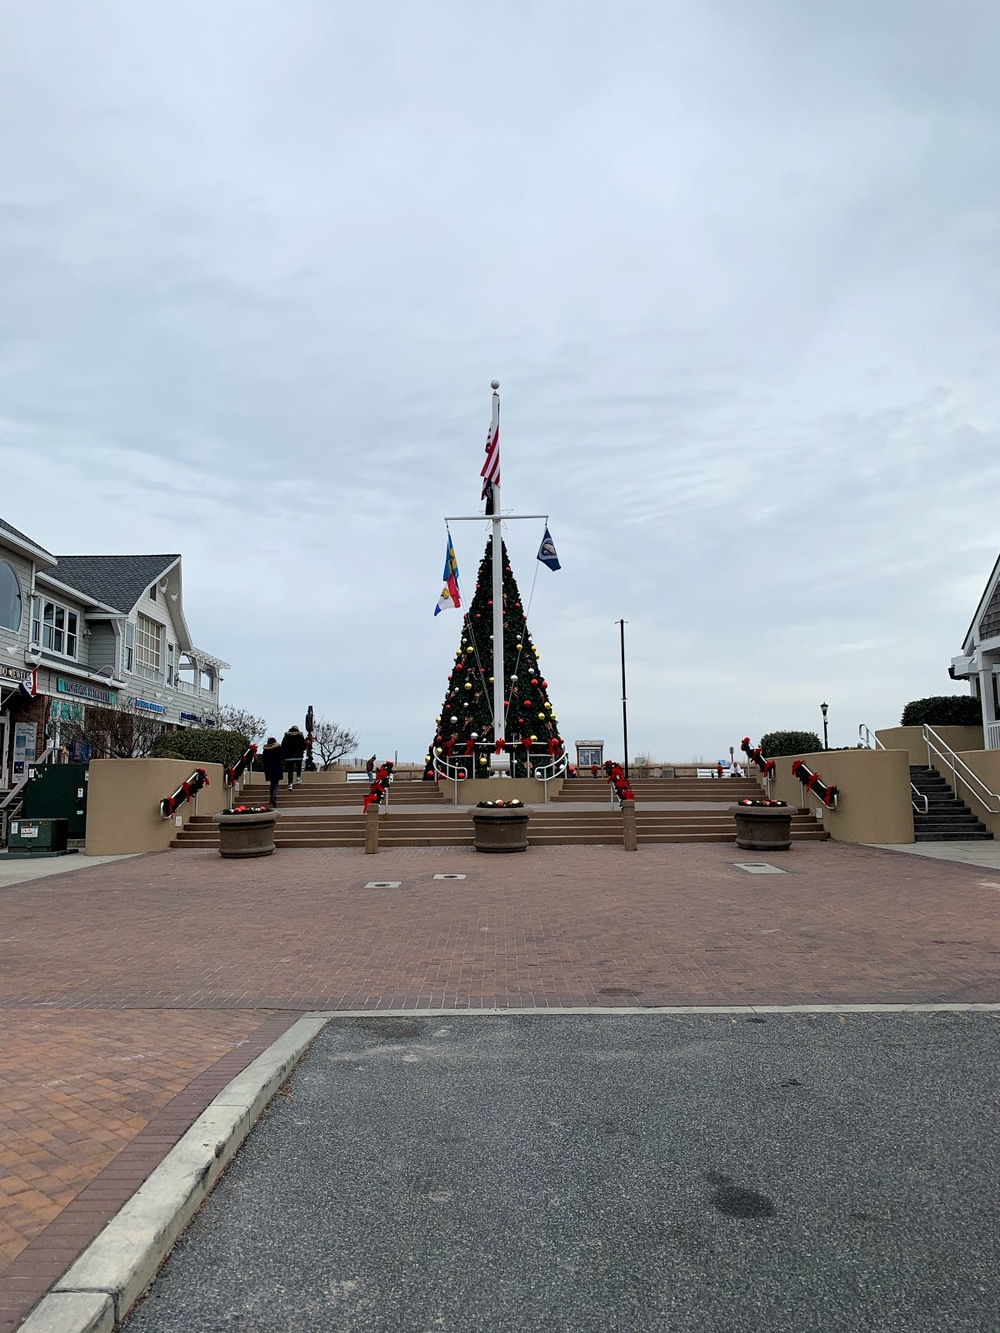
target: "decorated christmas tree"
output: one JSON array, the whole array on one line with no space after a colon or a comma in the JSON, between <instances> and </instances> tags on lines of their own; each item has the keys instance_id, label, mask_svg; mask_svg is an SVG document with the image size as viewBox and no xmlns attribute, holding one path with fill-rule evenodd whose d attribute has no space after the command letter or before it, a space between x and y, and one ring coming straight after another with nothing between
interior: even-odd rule
<instances>
[{"instance_id":1,"label":"decorated christmas tree","mask_svg":"<svg viewBox=\"0 0 1000 1333\"><path fill-rule=\"evenodd\" d=\"M494 667L492 578L493 540L490 536L479 568L474 594L464 616L461 636L432 743L425 758L425 779L434 779L434 755L471 776L489 777L489 759L501 739L511 760L511 776L527 776L532 769L551 762L563 749L546 681L543 677L505 545L501 542L503 606L504 681L508 687L504 697L506 721L494 727L493 706Z\"/></svg>"}]
</instances>

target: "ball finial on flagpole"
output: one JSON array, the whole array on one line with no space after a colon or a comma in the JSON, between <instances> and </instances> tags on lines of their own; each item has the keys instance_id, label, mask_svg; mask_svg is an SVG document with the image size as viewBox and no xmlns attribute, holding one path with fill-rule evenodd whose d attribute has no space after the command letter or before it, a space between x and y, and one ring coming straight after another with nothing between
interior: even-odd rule
<instances>
[{"instance_id":1,"label":"ball finial on flagpole","mask_svg":"<svg viewBox=\"0 0 1000 1333\"><path fill-rule=\"evenodd\" d=\"M491 381L491 389L496 390L500 388L500 382L495 379Z\"/></svg>"}]
</instances>

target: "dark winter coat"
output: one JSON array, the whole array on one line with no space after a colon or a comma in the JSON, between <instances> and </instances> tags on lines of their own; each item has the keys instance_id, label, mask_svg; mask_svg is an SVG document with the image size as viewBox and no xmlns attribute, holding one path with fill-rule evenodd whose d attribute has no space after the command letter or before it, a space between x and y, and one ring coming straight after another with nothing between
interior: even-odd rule
<instances>
[{"instance_id":1,"label":"dark winter coat","mask_svg":"<svg viewBox=\"0 0 1000 1333\"><path fill-rule=\"evenodd\" d=\"M282 747L278 742L269 746L265 745L260 752L260 759L264 776L267 782L280 781L283 774L283 760Z\"/></svg>"},{"instance_id":2,"label":"dark winter coat","mask_svg":"<svg viewBox=\"0 0 1000 1333\"><path fill-rule=\"evenodd\" d=\"M304 758L306 750L306 737L296 728L286 732L281 742L281 752L285 760L300 760Z\"/></svg>"}]
</instances>

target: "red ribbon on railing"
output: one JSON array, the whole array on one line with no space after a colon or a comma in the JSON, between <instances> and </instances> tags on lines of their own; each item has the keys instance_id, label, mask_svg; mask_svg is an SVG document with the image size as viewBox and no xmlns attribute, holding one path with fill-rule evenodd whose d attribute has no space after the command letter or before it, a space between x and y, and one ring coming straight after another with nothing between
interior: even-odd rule
<instances>
[{"instance_id":1,"label":"red ribbon on railing","mask_svg":"<svg viewBox=\"0 0 1000 1333\"><path fill-rule=\"evenodd\" d=\"M168 818L184 803L210 783L205 769L197 769L173 794L160 802L161 818Z\"/></svg>"},{"instance_id":2,"label":"red ribbon on railing","mask_svg":"<svg viewBox=\"0 0 1000 1333\"><path fill-rule=\"evenodd\" d=\"M372 804L380 804L387 790L392 771L393 765L391 761L385 761L377 771L368 793L364 796L363 805L365 813Z\"/></svg>"},{"instance_id":3,"label":"red ribbon on railing","mask_svg":"<svg viewBox=\"0 0 1000 1333\"><path fill-rule=\"evenodd\" d=\"M464 753L465 756L469 756L473 754L475 741L470 737L467 741L465 746Z\"/></svg>"},{"instance_id":4,"label":"red ribbon on railing","mask_svg":"<svg viewBox=\"0 0 1000 1333\"><path fill-rule=\"evenodd\" d=\"M495 754L499 755L506 747L506 741L502 738L498 738L495 743Z\"/></svg>"},{"instance_id":5,"label":"red ribbon on railing","mask_svg":"<svg viewBox=\"0 0 1000 1333\"><path fill-rule=\"evenodd\" d=\"M799 780L807 792L812 792L827 808L831 808L836 802L840 790L835 786L828 786L820 779L818 775L807 767L803 761L796 759L791 766L791 774Z\"/></svg>"}]
</instances>

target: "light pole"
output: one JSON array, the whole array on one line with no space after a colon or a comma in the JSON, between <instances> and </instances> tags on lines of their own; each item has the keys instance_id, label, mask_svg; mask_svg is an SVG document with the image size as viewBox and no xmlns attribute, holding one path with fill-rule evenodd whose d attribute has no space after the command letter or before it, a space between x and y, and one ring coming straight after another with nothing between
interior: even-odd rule
<instances>
[{"instance_id":1,"label":"light pole","mask_svg":"<svg viewBox=\"0 0 1000 1333\"><path fill-rule=\"evenodd\" d=\"M313 755L314 735L314 728L315 722L313 705L309 705L305 721L307 744L307 751L305 767L305 771L310 772L316 772L316 766Z\"/></svg>"},{"instance_id":2,"label":"light pole","mask_svg":"<svg viewBox=\"0 0 1000 1333\"><path fill-rule=\"evenodd\" d=\"M623 728L624 770L626 780L629 779L628 745L627 738L627 701L625 655L625 639L624 628L627 621L621 620L617 622L620 627L621 657L621 681Z\"/></svg>"},{"instance_id":3,"label":"light pole","mask_svg":"<svg viewBox=\"0 0 1000 1333\"><path fill-rule=\"evenodd\" d=\"M823 747L825 752L829 749L828 740L828 724L827 720L828 704L824 702L820 705L823 718Z\"/></svg>"}]
</instances>

